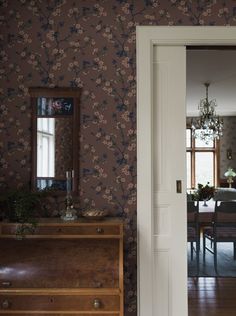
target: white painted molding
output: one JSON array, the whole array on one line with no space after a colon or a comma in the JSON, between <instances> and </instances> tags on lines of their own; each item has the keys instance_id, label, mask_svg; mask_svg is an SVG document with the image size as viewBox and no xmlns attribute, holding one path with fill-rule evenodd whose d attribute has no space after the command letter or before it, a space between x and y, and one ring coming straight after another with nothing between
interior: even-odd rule
<instances>
[{"instance_id":1,"label":"white painted molding","mask_svg":"<svg viewBox=\"0 0 236 316\"><path fill-rule=\"evenodd\" d=\"M225 45L235 45L235 38L236 26L137 26L137 33L145 37L150 40L153 44L164 45L182 45L218 45L220 46Z\"/></svg>"},{"instance_id":2,"label":"white painted molding","mask_svg":"<svg viewBox=\"0 0 236 316\"><path fill-rule=\"evenodd\" d=\"M153 191L149 188L153 188L152 167L152 120L149 119L152 117L152 93L152 83L151 79L152 73L151 64L153 58L152 55L152 44L139 27L137 30L137 76L139 84L139 87L137 91L137 99L139 104L143 104L137 108L137 129L139 132L137 136L137 155L139 158L138 168L137 173L140 180L137 184L137 195L141 203L139 205L145 214L145 207L148 211L145 216L139 216L137 224L138 228L138 259L139 265L146 274L140 273L142 269L138 269L138 284L142 284L142 286L138 286L138 296L142 297L142 301L138 300L138 308L140 315L152 315L152 310L153 300L152 296L153 292L152 285L152 269L153 263L151 259L152 247L152 234L153 224L152 211L153 207L152 203L153 199Z\"/></svg>"}]
</instances>

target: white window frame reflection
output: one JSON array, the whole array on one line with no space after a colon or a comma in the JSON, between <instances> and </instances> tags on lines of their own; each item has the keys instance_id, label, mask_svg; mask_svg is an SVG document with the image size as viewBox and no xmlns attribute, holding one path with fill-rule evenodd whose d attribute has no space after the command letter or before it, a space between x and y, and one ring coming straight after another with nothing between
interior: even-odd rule
<instances>
[{"instance_id":1,"label":"white window frame reflection","mask_svg":"<svg viewBox=\"0 0 236 316\"><path fill-rule=\"evenodd\" d=\"M212 169L212 175L205 182L209 181L211 185L217 186L218 182L218 172L219 158L218 141L215 141L210 144L206 145L203 141L195 140L192 136L191 129L187 127L186 132L186 148L187 153L190 153L190 162L187 171L187 189L193 189L197 187L199 177L196 174L196 153L213 153L213 158L211 163ZM207 183L201 183L205 185ZM189 137L190 135L190 139L189 141Z\"/></svg>"},{"instance_id":2,"label":"white window frame reflection","mask_svg":"<svg viewBox=\"0 0 236 316\"><path fill-rule=\"evenodd\" d=\"M37 173L37 177L55 177L55 118L37 118Z\"/></svg>"},{"instance_id":3,"label":"white window frame reflection","mask_svg":"<svg viewBox=\"0 0 236 316\"><path fill-rule=\"evenodd\" d=\"M198 182L204 185L208 183L209 181L210 186L215 185L214 180L214 152L210 151L204 151L206 152L199 151L195 151L195 185L197 186Z\"/></svg>"}]
</instances>

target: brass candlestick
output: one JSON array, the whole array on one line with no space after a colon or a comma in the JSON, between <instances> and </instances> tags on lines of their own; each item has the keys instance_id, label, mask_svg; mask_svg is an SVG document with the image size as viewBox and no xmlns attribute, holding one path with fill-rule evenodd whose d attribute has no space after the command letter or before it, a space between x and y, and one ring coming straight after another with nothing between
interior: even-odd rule
<instances>
[{"instance_id":1,"label":"brass candlestick","mask_svg":"<svg viewBox=\"0 0 236 316\"><path fill-rule=\"evenodd\" d=\"M67 208L63 211L63 215L60 217L65 221L72 221L77 219L76 211L74 208L73 203L73 199L71 193L72 186L72 182L73 172L69 171L67 171L66 174L66 186L67 192L65 201L66 207Z\"/></svg>"}]
</instances>

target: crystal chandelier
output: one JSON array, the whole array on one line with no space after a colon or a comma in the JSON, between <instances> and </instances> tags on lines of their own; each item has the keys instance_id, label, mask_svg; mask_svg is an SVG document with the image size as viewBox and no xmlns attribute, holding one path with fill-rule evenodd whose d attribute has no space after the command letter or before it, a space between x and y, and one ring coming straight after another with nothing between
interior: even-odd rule
<instances>
[{"instance_id":1,"label":"crystal chandelier","mask_svg":"<svg viewBox=\"0 0 236 316\"><path fill-rule=\"evenodd\" d=\"M203 141L207 144L212 141L217 140L223 135L223 119L220 119L220 117L216 115L216 113L215 109L217 105L215 100L208 101L208 88L210 84L209 83L205 83L206 91L206 98L200 100L200 103L198 108L199 110L199 117L195 119L192 119L191 126L193 138L199 139Z\"/></svg>"}]
</instances>

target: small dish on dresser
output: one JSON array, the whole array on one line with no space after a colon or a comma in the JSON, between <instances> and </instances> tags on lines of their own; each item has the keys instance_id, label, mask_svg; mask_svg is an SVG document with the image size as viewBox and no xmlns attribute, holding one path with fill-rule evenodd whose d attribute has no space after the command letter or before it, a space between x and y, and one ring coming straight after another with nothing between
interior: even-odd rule
<instances>
[{"instance_id":1,"label":"small dish on dresser","mask_svg":"<svg viewBox=\"0 0 236 316\"><path fill-rule=\"evenodd\" d=\"M101 220L108 215L108 211L106 210L88 209L90 210L83 211L82 214L83 217L90 220Z\"/></svg>"}]
</instances>

